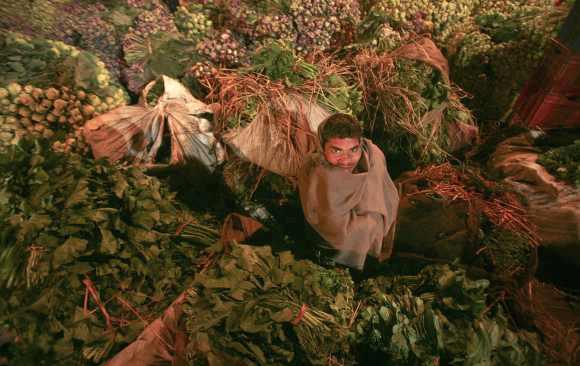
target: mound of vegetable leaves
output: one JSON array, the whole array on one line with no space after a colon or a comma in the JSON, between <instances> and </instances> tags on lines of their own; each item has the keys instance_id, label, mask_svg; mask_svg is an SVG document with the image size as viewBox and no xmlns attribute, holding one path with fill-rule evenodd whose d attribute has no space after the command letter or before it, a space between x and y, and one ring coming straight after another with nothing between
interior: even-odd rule
<instances>
[{"instance_id":1,"label":"mound of vegetable leaves","mask_svg":"<svg viewBox=\"0 0 580 366\"><path fill-rule=\"evenodd\" d=\"M15 364L58 365L99 363L135 338L148 322L158 316L185 288L195 269L193 261L197 253L196 246L175 237L176 230L182 222L191 221L191 217L176 204L171 193L156 179L145 175L137 168L119 169L103 161L94 161L75 154L54 153L44 142L27 140L0 155L0 294L0 322L19 339L9 358Z\"/></svg>"}]
</instances>

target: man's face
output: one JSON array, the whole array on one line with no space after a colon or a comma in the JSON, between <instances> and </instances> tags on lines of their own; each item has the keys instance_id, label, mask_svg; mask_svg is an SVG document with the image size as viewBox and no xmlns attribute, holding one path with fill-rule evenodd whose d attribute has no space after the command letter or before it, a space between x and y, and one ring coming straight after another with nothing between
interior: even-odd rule
<instances>
[{"instance_id":1,"label":"man's face","mask_svg":"<svg viewBox=\"0 0 580 366\"><path fill-rule=\"evenodd\" d=\"M350 172L352 172L360 160L362 153L360 139L358 138L329 138L324 145L323 154L328 163L334 166L342 168Z\"/></svg>"}]
</instances>

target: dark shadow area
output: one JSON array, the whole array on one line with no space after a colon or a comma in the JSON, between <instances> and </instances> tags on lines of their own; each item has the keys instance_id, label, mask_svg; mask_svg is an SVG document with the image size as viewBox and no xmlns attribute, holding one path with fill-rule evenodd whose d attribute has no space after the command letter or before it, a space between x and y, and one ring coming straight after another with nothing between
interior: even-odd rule
<instances>
[{"instance_id":1,"label":"dark shadow area","mask_svg":"<svg viewBox=\"0 0 580 366\"><path fill-rule=\"evenodd\" d=\"M538 248L539 258L538 270L536 276L541 281L550 283L565 291L580 295L580 283L577 278L578 268L572 264L552 253L547 249L543 247Z\"/></svg>"},{"instance_id":2,"label":"dark shadow area","mask_svg":"<svg viewBox=\"0 0 580 366\"><path fill-rule=\"evenodd\" d=\"M536 146L545 151L553 148L570 145L574 143L574 141L580 139L580 129L561 129L557 130L550 130L546 132L546 134L538 138L536 142Z\"/></svg>"},{"instance_id":3,"label":"dark shadow area","mask_svg":"<svg viewBox=\"0 0 580 366\"><path fill-rule=\"evenodd\" d=\"M191 161L183 165L166 167L159 169L152 169L148 173L157 177L168 183L171 189L177 193L177 199L191 209L195 211L208 212L219 219L223 219L230 212L240 212L235 196L225 184L221 171L210 172L203 164Z\"/></svg>"}]
</instances>

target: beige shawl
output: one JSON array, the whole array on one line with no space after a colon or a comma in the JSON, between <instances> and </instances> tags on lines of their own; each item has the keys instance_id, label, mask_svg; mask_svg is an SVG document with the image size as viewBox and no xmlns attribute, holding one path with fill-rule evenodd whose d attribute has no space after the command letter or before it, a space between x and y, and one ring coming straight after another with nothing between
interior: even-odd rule
<instances>
[{"instance_id":1,"label":"beige shawl","mask_svg":"<svg viewBox=\"0 0 580 366\"><path fill-rule=\"evenodd\" d=\"M337 251L336 262L358 269L363 269L367 253L377 257L389 256L392 250L393 228L396 218L399 200L398 192L387 170L385 157L381 150L369 140L363 139L363 154L360 160L364 171L360 173L353 173L329 165L320 152L311 155L307 158L298 175L298 183L301 202L306 219L311 226Z\"/></svg>"}]
</instances>

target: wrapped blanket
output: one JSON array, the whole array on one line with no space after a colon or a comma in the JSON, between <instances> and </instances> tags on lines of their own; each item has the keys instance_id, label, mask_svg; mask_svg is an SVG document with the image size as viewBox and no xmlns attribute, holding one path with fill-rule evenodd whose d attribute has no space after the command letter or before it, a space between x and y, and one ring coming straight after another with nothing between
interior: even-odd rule
<instances>
[{"instance_id":1,"label":"wrapped blanket","mask_svg":"<svg viewBox=\"0 0 580 366\"><path fill-rule=\"evenodd\" d=\"M307 221L331 247L338 251L335 262L362 270L368 253L381 259L391 255L394 230L399 200L398 192L387 170L385 157L381 150L369 140L363 139L363 154L359 163L363 168L361 173L351 173L343 169L331 166L320 153L311 154L306 160L298 175L298 183L301 203Z\"/></svg>"}]
</instances>

